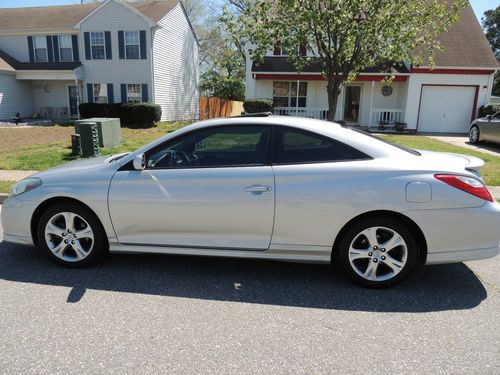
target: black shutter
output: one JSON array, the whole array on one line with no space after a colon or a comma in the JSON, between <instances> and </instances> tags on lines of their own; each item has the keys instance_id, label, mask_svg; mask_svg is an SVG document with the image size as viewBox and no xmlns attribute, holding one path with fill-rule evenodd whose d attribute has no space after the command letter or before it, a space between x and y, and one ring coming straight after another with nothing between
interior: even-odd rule
<instances>
[{"instance_id":1,"label":"black shutter","mask_svg":"<svg viewBox=\"0 0 500 375\"><path fill-rule=\"evenodd\" d=\"M56 35L52 37L53 45L53 51L54 61L56 62L60 62L60 54L58 36Z\"/></svg>"},{"instance_id":2,"label":"black shutter","mask_svg":"<svg viewBox=\"0 0 500 375\"><path fill-rule=\"evenodd\" d=\"M148 97L148 85L146 84L142 84L142 90L141 88L142 96L142 102L148 102L149 98Z\"/></svg>"},{"instance_id":3,"label":"black shutter","mask_svg":"<svg viewBox=\"0 0 500 375\"><path fill-rule=\"evenodd\" d=\"M29 57L30 62L34 62L35 61L34 50L33 37L31 36L26 37L28 38Z\"/></svg>"},{"instance_id":4,"label":"black shutter","mask_svg":"<svg viewBox=\"0 0 500 375\"><path fill-rule=\"evenodd\" d=\"M112 58L112 51L111 36L111 32L107 31L105 33L105 40L106 58L107 60L111 60Z\"/></svg>"},{"instance_id":5,"label":"black shutter","mask_svg":"<svg viewBox=\"0 0 500 375\"><path fill-rule=\"evenodd\" d=\"M91 84L87 84L87 91L88 103L93 103L93 85Z\"/></svg>"},{"instance_id":6,"label":"black shutter","mask_svg":"<svg viewBox=\"0 0 500 375\"><path fill-rule=\"evenodd\" d=\"M85 32L84 34L85 52L85 57L87 60L91 60L92 59L91 56L90 37L90 33L89 32Z\"/></svg>"},{"instance_id":7,"label":"black shutter","mask_svg":"<svg viewBox=\"0 0 500 375\"><path fill-rule=\"evenodd\" d=\"M125 84L121 84L121 102L123 103L127 103L127 85Z\"/></svg>"},{"instance_id":8,"label":"black shutter","mask_svg":"<svg viewBox=\"0 0 500 375\"><path fill-rule=\"evenodd\" d=\"M124 31L118 31L119 50L119 59L125 59L125 55L124 36Z\"/></svg>"},{"instance_id":9,"label":"black shutter","mask_svg":"<svg viewBox=\"0 0 500 375\"><path fill-rule=\"evenodd\" d=\"M140 58L143 59L147 59L147 48L146 35L146 31L142 30L140 32Z\"/></svg>"},{"instance_id":10,"label":"black shutter","mask_svg":"<svg viewBox=\"0 0 500 375\"><path fill-rule=\"evenodd\" d=\"M72 35L72 40L73 56L73 60L74 62L78 62L80 60L79 57L79 51L78 40L78 36L76 35Z\"/></svg>"},{"instance_id":11,"label":"black shutter","mask_svg":"<svg viewBox=\"0 0 500 375\"><path fill-rule=\"evenodd\" d=\"M53 48L52 37L50 36L46 36L47 50L48 60L49 62L53 62L54 60L54 55Z\"/></svg>"},{"instance_id":12,"label":"black shutter","mask_svg":"<svg viewBox=\"0 0 500 375\"><path fill-rule=\"evenodd\" d=\"M108 104L114 104L114 97L113 84L108 83L107 86L108 100Z\"/></svg>"}]
</instances>

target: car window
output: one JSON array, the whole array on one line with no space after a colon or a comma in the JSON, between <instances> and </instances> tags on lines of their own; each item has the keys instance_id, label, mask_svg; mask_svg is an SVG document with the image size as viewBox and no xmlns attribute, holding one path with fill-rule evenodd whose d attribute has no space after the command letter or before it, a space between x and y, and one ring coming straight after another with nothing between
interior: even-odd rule
<instances>
[{"instance_id":1,"label":"car window","mask_svg":"<svg viewBox=\"0 0 500 375\"><path fill-rule=\"evenodd\" d=\"M170 141L155 149L147 155L147 168L194 168L240 166L253 166L266 164L270 138L270 129L266 126L249 126L239 125L210 128L192 132L174 140Z\"/></svg>"},{"instance_id":2,"label":"car window","mask_svg":"<svg viewBox=\"0 0 500 375\"><path fill-rule=\"evenodd\" d=\"M360 160L370 159L370 157L356 149L339 141L317 134L300 130L288 128L281 128L278 132L276 146L275 146L273 162L277 164L313 163Z\"/></svg>"}]
</instances>

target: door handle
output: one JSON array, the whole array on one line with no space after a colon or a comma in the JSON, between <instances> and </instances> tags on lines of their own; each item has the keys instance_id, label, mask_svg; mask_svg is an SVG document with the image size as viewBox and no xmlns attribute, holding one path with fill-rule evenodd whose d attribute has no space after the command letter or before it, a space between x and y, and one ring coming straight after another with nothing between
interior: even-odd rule
<instances>
[{"instance_id":1,"label":"door handle","mask_svg":"<svg viewBox=\"0 0 500 375\"><path fill-rule=\"evenodd\" d=\"M271 187L267 186L258 185L254 185L245 188L243 189L247 192L256 193L268 192L272 190Z\"/></svg>"}]
</instances>

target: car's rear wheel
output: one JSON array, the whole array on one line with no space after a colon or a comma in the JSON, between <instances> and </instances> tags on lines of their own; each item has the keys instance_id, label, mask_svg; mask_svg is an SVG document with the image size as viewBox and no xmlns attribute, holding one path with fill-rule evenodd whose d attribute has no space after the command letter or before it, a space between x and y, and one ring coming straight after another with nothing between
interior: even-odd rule
<instances>
[{"instance_id":1,"label":"car's rear wheel","mask_svg":"<svg viewBox=\"0 0 500 375\"><path fill-rule=\"evenodd\" d=\"M479 126L473 126L470 130L469 135L469 139L470 143L475 144L479 143L480 141L480 131L478 127Z\"/></svg>"},{"instance_id":2,"label":"car's rear wheel","mask_svg":"<svg viewBox=\"0 0 500 375\"><path fill-rule=\"evenodd\" d=\"M358 223L349 228L341 240L338 252L338 257L342 267L349 277L363 286L379 288L393 285L403 279L415 266L418 252L415 239L412 233L407 227L392 219L380 218L371 218Z\"/></svg>"},{"instance_id":3,"label":"car's rear wheel","mask_svg":"<svg viewBox=\"0 0 500 375\"><path fill-rule=\"evenodd\" d=\"M108 246L105 234L101 224L93 212L87 208L79 205L68 203L53 205L43 213L39 221L37 231L39 247L54 261L59 264L69 267L83 267L89 265L108 252Z\"/></svg>"}]
</instances>

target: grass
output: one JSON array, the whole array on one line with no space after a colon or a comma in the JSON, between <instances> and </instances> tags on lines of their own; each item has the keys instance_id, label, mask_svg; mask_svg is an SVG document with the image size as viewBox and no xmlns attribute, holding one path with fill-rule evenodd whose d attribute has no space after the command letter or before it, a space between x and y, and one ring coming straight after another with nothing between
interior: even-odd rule
<instances>
[{"instance_id":1,"label":"grass","mask_svg":"<svg viewBox=\"0 0 500 375\"><path fill-rule=\"evenodd\" d=\"M12 181L0 181L0 193L9 193L10 187L16 182Z\"/></svg>"},{"instance_id":2,"label":"grass","mask_svg":"<svg viewBox=\"0 0 500 375\"><path fill-rule=\"evenodd\" d=\"M73 134L73 127L52 126L48 128L18 129L0 129L0 140L4 138L4 142L0 145L0 169L9 170L33 170L42 171L72 160L71 155L70 134ZM146 129L136 129L122 128L122 144L114 148L104 148L99 151L104 155L131 151L152 141L172 131L187 125L187 122L171 122L167 123L159 123L157 127ZM12 138L7 140L8 135Z\"/></svg>"},{"instance_id":3,"label":"grass","mask_svg":"<svg viewBox=\"0 0 500 375\"><path fill-rule=\"evenodd\" d=\"M424 150L457 153L469 155L477 157L485 161L485 165L481 172L482 175L487 185L494 186L500 186L500 157L453 145L433 139L424 136L414 135L383 135L382 137L386 139L412 149L420 149Z\"/></svg>"}]
</instances>

